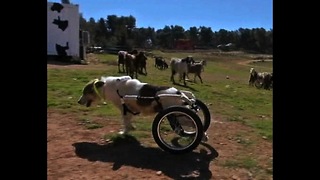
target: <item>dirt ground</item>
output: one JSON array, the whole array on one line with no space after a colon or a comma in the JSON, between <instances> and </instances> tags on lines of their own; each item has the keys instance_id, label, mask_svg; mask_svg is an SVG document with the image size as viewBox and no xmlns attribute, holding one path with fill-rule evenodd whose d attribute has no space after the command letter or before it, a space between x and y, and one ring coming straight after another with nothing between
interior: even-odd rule
<instances>
[{"instance_id":1,"label":"dirt ground","mask_svg":"<svg viewBox=\"0 0 320 180\"><path fill-rule=\"evenodd\" d=\"M213 115L212 124L208 130L209 140L205 143L200 144L199 147L190 153L182 155L173 155L163 151L157 147L151 147L145 146L134 138L129 142L114 144L106 142L101 137L109 132L118 131L121 127L120 120L118 124L112 124L108 123L107 118L92 117L92 121L99 122L104 127L95 129L88 129L77 121L73 113L63 114L48 109L47 116L47 180L66 180L95 179L99 180L136 179L153 179L157 180L182 179L246 180L253 179L260 179L266 180L273 179L272 172L272 143L257 135L253 129L238 122L233 122L225 120L217 115ZM237 157L241 153L253 157L257 160L259 168L249 169L228 166L224 166L226 161ZM78 65L56 65L48 64L46 68L88 68L88 66ZM240 133L245 134L245 138L256 143L254 146L245 146L238 137ZM270 170L272 173L265 173Z\"/></svg>"}]
</instances>

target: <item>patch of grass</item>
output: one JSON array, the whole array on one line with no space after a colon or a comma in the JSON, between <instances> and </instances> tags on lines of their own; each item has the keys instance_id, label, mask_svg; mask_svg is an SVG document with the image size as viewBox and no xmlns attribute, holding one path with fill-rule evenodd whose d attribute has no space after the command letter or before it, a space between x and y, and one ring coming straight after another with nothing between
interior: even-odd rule
<instances>
[{"instance_id":1,"label":"patch of grass","mask_svg":"<svg viewBox=\"0 0 320 180\"><path fill-rule=\"evenodd\" d=\"M130 133L130 134L140 140L145 139L146 139L150 138L151 134L151 131L136 130L131 132Z\"/></svg>"},{"instance_id":2,"label":"patch of grass","mask_svg":"<svg viewBox=\"0 0 320 180\"><path fill-rule=\"evenodd\" d=\"M151 132L152 124L154 117L155 116L148 116L144 117L141 116L137 117L134 121L134 123L136 127L136 129L138 129L142 131Z\"/></svg>"},{"instance_id":3,"label":"patch of grass","mask_svg":"<svg viewBox=\"0 0 320 180\"><path fill-rule=\"evenodd\" d=\"M99 62L110 65L117 65L117 59L118 57L116 55L112 54L96 54L97 58L101 61Z\"/></svg>"},{"instance_id":4,"label":"patch of grass","mask_svg":"<svg viewBox=\"0 0 320 180\"><path fill-rule=\"evenodd\" d=\"M257 167L257 161L251 157L243 157L239 158L230 160L232 159L230 159L225 161L223 165L223 166L227 167L238 168L244 168L249 169Z\"/></svg>"},{"instance_id":5,"label":"patch of grass","mask_svg":"<svg viewBox=\"0 0 320 180\"><path fill-rule=\"evenodd\" d=\"M257 129L260 135L265 137L269 140L272 140L273 138L273 124L271 119L265 119L259 118L259 119L248 121L247 122L248 125Z\"/></svg>"},{"instance_id":6,"label":"patch of grass","mask_svg":"<svg viewBox=\"0 0 320 180\"><path fill-rule=\"evenodd\" d=\"M88 129L94 129L101 128L104 126L98 123L92 122L88 119L81 119L80 122L80 124L86 125L84 126Z\"/></svg>"}]
</instances>

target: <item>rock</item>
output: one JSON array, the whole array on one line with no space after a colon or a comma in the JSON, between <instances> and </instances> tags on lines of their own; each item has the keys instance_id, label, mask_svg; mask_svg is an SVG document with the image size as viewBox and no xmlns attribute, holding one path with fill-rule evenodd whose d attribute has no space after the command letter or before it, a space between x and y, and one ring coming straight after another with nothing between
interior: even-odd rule
<instances>
[{"instance_id":1,"label":"rock","mask_svg":"<svg viewBox=\"0 0 320 180\"><path fill-rule=\"evenodd\" d=\"M232 175L231 179L232 178L234 180L240 180L240 178L235 175Z\"/></svg>"}]
</instances>

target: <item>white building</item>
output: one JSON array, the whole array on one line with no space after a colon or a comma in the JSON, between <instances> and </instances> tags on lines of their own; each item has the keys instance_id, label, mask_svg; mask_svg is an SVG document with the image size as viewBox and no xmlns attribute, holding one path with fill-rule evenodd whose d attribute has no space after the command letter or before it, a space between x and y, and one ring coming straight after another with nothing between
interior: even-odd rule
<instances>
[{"instance_id":1,"label":"white building","mask_svg":"<svg viewBox=\"0 0 320 180\"><path fill-rule=\"evenodd\" d=\"M47 55L60 56L66 56L76 58L80 58L80 39L79 35L80 31L80 20L79 5L69 4L64 4L53 2L47 2Z\"/></svg>"}]
</instances>

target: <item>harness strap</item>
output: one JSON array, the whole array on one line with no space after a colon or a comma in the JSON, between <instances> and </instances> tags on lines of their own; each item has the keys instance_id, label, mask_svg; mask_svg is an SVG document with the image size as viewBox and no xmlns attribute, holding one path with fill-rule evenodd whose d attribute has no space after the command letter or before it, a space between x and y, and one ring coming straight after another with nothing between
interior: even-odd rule
<instances>
[{"instance_id":1,"label":"harness strap","mask_svg":"<svg viewBox=\"0 0 320 180\"><path fill-rule=\"evenodd\" d=\"M155 100L157 103L161 111L162 109L163 111L163 106L162 105L159 101L160 97L158 95L157 97L156 95Z\"/></svg>"},{"instance_id":2,"label":"harness strap","mask_svg":"<svg viewBox=\"0 0 320 180\"><path fill-rule=\"evenodd\" d=\"M121 102L121 103L123 107L123 115L126 115L127 113L128 112L134 115L137 115L141 113L139 112L134 112L130 110L127 106L124 101L123 96L122 97L119 93L119 90L117 90L117 94L119 95Z\"/></svg>"},{"instance_id":3,"label":"harness strap","mask_svg":"<svg viewBox=\"0 0 320 180\"><path fill-rule=\"evenodd\" d=\"M96 86L96 83L100 80L96 79L94 82L93 86L94 88L95 93L96 93L101 100L103 100L103 104L106 104L105 99L104 101L104 97L103 99L99 92Z\"/></svg>"}]
</instances>

